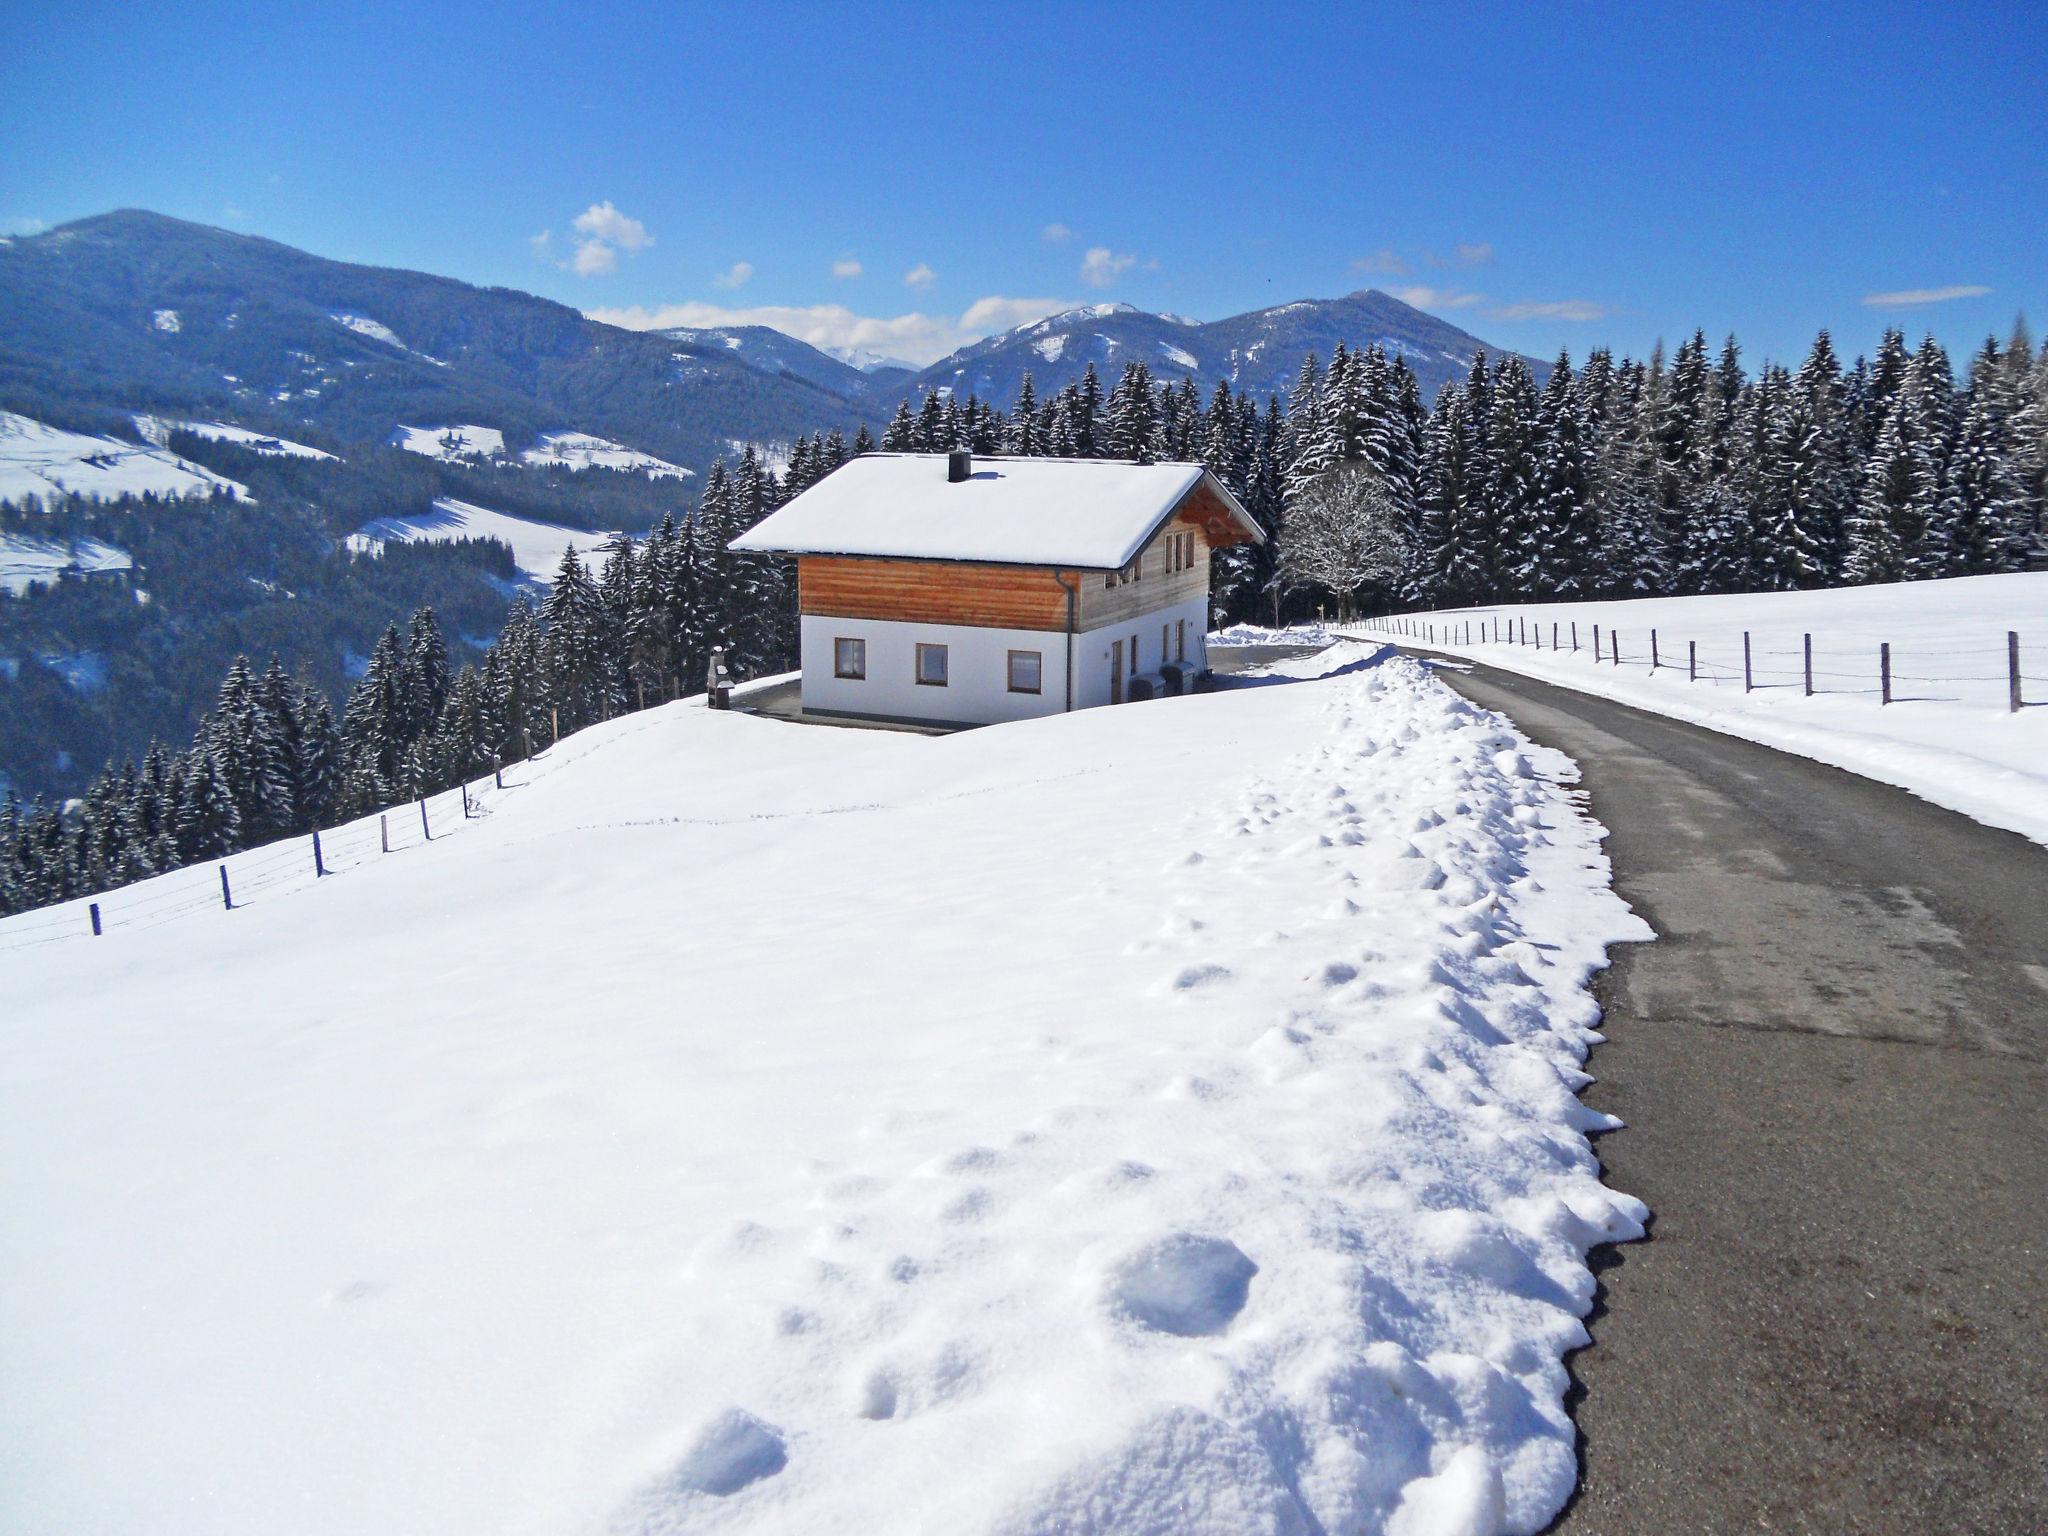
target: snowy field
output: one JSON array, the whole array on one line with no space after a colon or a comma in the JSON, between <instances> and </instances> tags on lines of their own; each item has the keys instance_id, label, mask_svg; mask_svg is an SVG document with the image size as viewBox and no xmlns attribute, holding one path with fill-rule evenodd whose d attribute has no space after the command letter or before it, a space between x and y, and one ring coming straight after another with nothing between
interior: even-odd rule
<instances>
[{"instance_id":1,"label":"snowy field","mask_svg":"<svg viewBox=\"0 0 2048 1536\"><path fill-rule=\"evenodd\" d=\"M1697 723L1890 783L1978 820L2048 843L2048 573L2025 573L1819 591L1467 609L1410 616L1442 650ZM2007 632L2019 633L2025 709L2008 708ZM1890 644L1894 702L1881 703L1880 645ZM1814 696L1804 693L1803 635L1812 635ZM1753 692L1743 692L1743 631L1751 632ZM1505 642L1511 625L1529 625L1528 644ZM1697 642L1698 679L1688 681L1688 642ZM1600 625L1603 661L1593 660L1593 625ZM1476 642L1498 620L1503 642ZM1651 630L1656 630L1661 664L1651 672ZM1580 650L1570 651L1570 624L1578 624ZM1618 631L1621 661L1612 661L1613 638ZM1562 648L1550 646L1555 623Z\"/></svg>"},{"instance_id":2,"label":"snowy field","mask_svg":"<svg viewBox=\"0 0 2048 1536\"><path fill-rule=\"evenodd\" d=\"M315 460L334 460L336 456L323 450L248 428L220 422L175 421L140 413L134 417L137 428L148 442L163 448L171 431L187 431L204 438L230 443L268 457L294 457Z\"/></svg>"},{"instance_id":3,"label":"snowy field","mask_svg":"<svg viewBox=\"0 0 2048 1536\"><path fill-rule=\"evenodd\" d=\"M523 451L520 456L521 463L539 467L551 466L579 470L593 467L644 473L651 478L671 477L684 478L693 476L695 472L618 443L585 433L563 432L543 435L536 446Z\"/></svg>"},{"instance_id":4,"label":"snowy field","mask_svg":"<svg viewBox=\"0 0 2048 1536\"><path fill-rule=\"evenodd\" d=\"M451 461L473 458L498 458L504 454L504 440L501 430L475 425L417 427L400 425L389 440L391 444L410 452Z\"/></svg>"},{"instance_id":5,"label":"snowy field","mask_svg":"<svg viewBox=\"0 0 2048 1536\"><path fill-rule=\"evenodd\" d=\"M0 1526L13 1533L727 1532L1190 1536L1194 1533L1536 1531L1575 1477L1562 1354L1585 1342L1589 1245L1640 1232L1641 1205L1602 1186L1576 1090L1596 1013L1585 984L1609 942L1647 935L1618 899L1561 757L1532 749L1407 660L1345 645L1278 680L938 738L795 725L679 703L571 736L436 841L258 892L245 909L9 947L59 911L0 921L0 1380Z\"/></svg>"},{"instance_id":6,"label":"snowy field","mask_svg":"<svg viewBox=\"0 0 2048 1536\"><path fill-rule=\"evenodd\" d=\"M32 495L45 499L76 495L102 500L148 493L174 498L210 496L220 489L246 499L246 487L157 447L63 430L15 413L0 411L0 502L15 502Z\"/></svg>"},{"instance_id":7,"label":"snowy field","mask_svg":"<svg viewBox=\"0 0 2048 1536\"><path fill-rule=\"evenodd\" d=\"M551 583L565 548L573 546L594 571L602 571L614 533L596 533L495 511L453 498L437 498L429 513L410 516L398 515L376 519L348 537L348 547L360 553L380 554L386 542L441 541L489 537L505 542L512 550L515 564L525 576Z\"/></svg>"},{"instance_id":8,"label":"snowy field","mask_svg":"<svg viewBox=\"0 0 2048 1536\"><path fill-rule=\"evenodd\" d=\"M0 590L20 596L34 585L55 583L68 568L89 573L132 570L132 558L128 552L96 539L64 540L0 531Z\"/></svg>"}]
</instances>

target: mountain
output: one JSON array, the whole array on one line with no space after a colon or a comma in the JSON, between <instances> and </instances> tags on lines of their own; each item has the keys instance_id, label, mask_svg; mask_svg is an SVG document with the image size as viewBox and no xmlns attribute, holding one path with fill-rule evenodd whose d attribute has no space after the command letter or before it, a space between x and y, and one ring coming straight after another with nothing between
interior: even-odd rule
<instances>
[{"instance_id":1,"label":"mountain","mask_svg":"<svg viewBox=\"0 0 2048 1536\"><path fill-rule=\"evenodd\" d=\"M855 348L824 350L765 326L730 326L701 328L674 328L656 332L682 345L714 354L722 347L725 355L767 375L792 377L825 389L843 400L864 402L872 398L887 398L892 406L904 380L916 372L915 366Z\"/></svg>"},{"instance_id":2,"label":"mountain","mask_svg":"<svg viewBox=\"0 0 2048 1536\"><path fill-rule=\"evenodd\" d=\"M107 426L131 411L228 420L288 436L309 431L346 445L384 442L400 425L479 424L499 432L514 455L549 432L589 433L685 466L700 467L739 439L785 440L820 428L856 426L871 377L784 337L820 364L763 369L721 340L692 340L607 326L549 299L425 274L327 260L266 239L131 210L84 219L38 235L0 241L0 404L32 416L71 415L63 425Z\"/></svg>"},{"instance_id":3,"label":"mountain","mask_svg":"<svg viewBox=\"0 0 2048 1536\"><path fill-rule=\"evenodd\" d=\"M1091 361L1107 387L1130 361L1143 361L1161 381L1190 376L1207 392L1220 380L1257 395L1283 394L1292 384L1304 355L1312 351L1326 363L1339 341L1351 349L1377 342L1390 354L1400 353L1417 376L1425 400L1432 400L1446 382L1465 373L1476 350L1495 356L1502 351L1452 324L1377 290L1368 288L1336 299L1298 301L1209 322L1141 311L1126 304L1101 304L1067 311L972 344L915 375L906 392L916 396L936 389L975 395L1007 409L1028 371L1041 397L1080 377ZM1539 380L1548 377L1548 363L1524 359Z\"/></svg>"}]
</instances>

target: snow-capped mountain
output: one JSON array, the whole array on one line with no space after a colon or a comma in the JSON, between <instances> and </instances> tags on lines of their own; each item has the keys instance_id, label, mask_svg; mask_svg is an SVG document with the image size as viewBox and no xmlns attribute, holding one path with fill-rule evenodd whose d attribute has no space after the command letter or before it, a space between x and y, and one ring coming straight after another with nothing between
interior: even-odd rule
<instances>
[{"instance_id":1,"label":"snow-capped mountain","mask_svg":"<svg viewBox=\"0 0 2048 1536\"><path fill-rule=\"evenodd\" d=\"M1108 386L1128 362L1143 361L1158 380L1192 377L1206 394L1220 380L1260 396L1284 392L1291 385L1304 355L1312 351L1325 361L1339 342L1350 348L1376 344L1405 358L1429 400L1452 378L1464 374L1475 351L1502 351L1456 326L1378 290L1366 289L1335 299L1297 301L1208 322L1142 311L1123 303L1103 303L1066 311L972 344L917 374L909 383L913 396L935 389L974 394L1007 408L1028 371L1041 395L1079 377L1090 362ZM1547 363L1526 359L1539 379L1548 375Z\"/></svg>"},{"instance_id":2,"label":"snow-capped mountain","mask_svg":"<svg viewBox=\"0 0 2048 1536\"><path fill-rule=\"evenodd\" d=\"M914 366L855 349L820 349L768 326L739 326L674 328L654 333L690 347L713 353L721 348L728 357L771 377L790 377L819 387L846 401L865 401L878 384L885 395L916 370Z\"/></svg>"}]
</instances>

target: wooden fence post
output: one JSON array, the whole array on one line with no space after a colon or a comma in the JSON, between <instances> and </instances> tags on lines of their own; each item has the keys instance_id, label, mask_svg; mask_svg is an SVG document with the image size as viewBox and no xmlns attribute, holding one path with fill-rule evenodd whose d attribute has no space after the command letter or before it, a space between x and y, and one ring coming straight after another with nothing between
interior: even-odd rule
<instances>
[{"instance_id":1,"label":"wooden fence post","mask_svg":"<svg viewBox=\"0 0 2048 1536\"><path fill-rule=\"evenodd\" d=\"M1653 672L1658 669L1660 661L1657 632L1654 628L1650 631L1651 647L1651 671Z\"/></svg>"},{"instance_id":2,"label":"wooden fence post","mask_svg":"<svg viewBox=\"0 0 2048 1536\"><path fill-rule=\"evenodd\" d=\"M219 866L219 875L224 909L232 910L233 906L227 865L223 861Z\"/></svg>"},{"instance_id":3,"label":"wooden fence post","mask_svg":"<svg viewBox=\"0 0 2048 1536\"><path fill-rule=\"evenodd\" d=\"M432 841L425 796L420 796L418 802L423 830L423 836L426 841Z\"/></svg>"},{"instance_id":4,"label":"wooden fence post","mask_svg":"<svg viewBox=\"0 0 2048 1536\"><path fill-rule=\"evenodd\" d=\"M1688 682L1696 681L1697 669L1697 659L1696 654L1697 644L1696 640L1689 640L1688 645Z\"/></svg>"},{"instance_id":5,"label":"wooden fence post","mask_svg":"<svg viewBox=\"0 0 2048 1536\"><path fill-rule=\"evenodd\" d=\"M1881 704L1888 705L1891 701L1891 661L1890 646L1888 642L1882 642L1880 646Z\"/></svg>"},{"instance_id":6,"label":"wooden fence post","mask_svg":"<svg viewBox=\"0 0 2048 1536\"><path fill-rule=\"evenodd\" d=\"M552 705L550 709L551 723L551 746L559 742L559 720L558 707Z\"/></svg>"},{"instance_id":7,"label":"wooden fence post","mask_svg":"<svg viewBox=\"0 0 2048 1536\"><path fill-rule=\"evenodd\" d=\"M1555 652L1558 648L1558 623L1553 620L1552 627L1552 650Z\"/></svg>"},{"instance_id":8,"label":"wooden fence post","mask_svg":"<svg viewBox=\"0 0 2048 1536\"><path fill-rule=\"evenodd\" d=\"M1576 653L1579 648L1578 634L1576 621L1570 621L1571 645L1572 652Z\"/></svg>"},{"instance_id":9,"label":"wooden fence post","mask_svg":"<svg viewBox=\"0 0 2048 1536\"><path fill-rule=\"evenodd\" d=\"M2019 712L2023 705L2018 631L2008 631L2007 639L2009 695L2009 712Z\"/></svg>"},{"instance_id":10,"label":"wooden fence post","mask_svg":"<svg viewBox=\"0 0 2048 1536\"><path fill-rule=\"evenodd\" d=\"M1805 696L1811 697L1813 693L1812 668L1812 649L1811 634L1803 634L1803 675Z\"/></svg>"},{"instance_id":11,"label":"wooden fence post","mask_svg":"<svg viewBox=\"0 0 2048 1536\"><path fill-rule=\"evenodd\" d=\"M99 905L96 901L89 904L89 911L92 935L96 937L102 935L102 925L101 910Z\"/></svg>"},{"instance_id":12,"label":"wooden fence post","mask_svg":"<svg viewBox=\"0 0 2048 1536\"><path fill-rule=\"evenodd\" d=\"M1596 623L1593 627L1593 645L1596 665L1602 658L1602 643L1600 626Z\"/></svg>"},{"instance_id":13,"label":"wooden fence post","mask_svg":"<svg viewBox=\"0 0 2048 1536\"><path fill-rule=\"evenodd\" d=\"M1753 679L1751 653L1751 632L1745 631L1743 637L1743 654L1744 690L1746 694L1753 690Z\"/></svg>"},{"instance_id":14,"label":"wooden fence post","mask_svg":"<svg viewBox=\"0 0 2048 1536\"><path fill-rule=\"evenodd\" d=\"M389 841L388 814L380 812L380 838L381 852L388 854L390 850Z\"/></svg>"},{"instance_id":15,"label":"wooden fence post","mask_svg":"<svg viewBox=\"0 0 2048 1536\"><path fill-rule=\"evenodd\" d=\"M470 803L468 794L466 780L461 785L462 811L464 819L470 819L471 815Z\"/></svg>"},{"instance_id":16,"label":"wooden fence post","mask_svg":"<svg viewBox=\"0 0 2048 1536\"><path fill-rule=\"evenodd\" d=\"M1610 629L1609 634L1609 640L1612 663L1618 667L1621 663L1618 631Z\"/></svg>"},{"instance_id":17,"label":"wooden fence post","mask_svg":"<svg viewBox=\"0 0 2048 1536\"><path fill-rule=\"evenodd\" d=\"M325 876L328 872L325 868L322 847L319 832L317 828L312 831L312 844L316 875L316 879Z\"/></svg>"},{"instance_id":18,"label":"wooden fence post","mask_svg":"<svg viewBox=\"0 0 2048 1536\"><path fill-rule=\"evenodd\" d=\"M494 753L493 764L494 780L497 788L503 789L502 770L502 761L500 756Z\"/></svg>"}]
</instances>

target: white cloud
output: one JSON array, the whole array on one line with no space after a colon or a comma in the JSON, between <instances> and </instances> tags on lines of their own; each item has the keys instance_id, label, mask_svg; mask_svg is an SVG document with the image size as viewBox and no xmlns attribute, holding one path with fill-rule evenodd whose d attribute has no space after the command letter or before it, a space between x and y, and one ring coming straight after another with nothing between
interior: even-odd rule
<instances>
[{"instance_id":1,"label":"white cloud","mask_svg":"<svg viewBox=\"0 0 2048 1536\"><path fill-rule=\"evenodd\" d=\"M921 262L905 273L903 280L906 286L920 290L928 288L935 282L937 274L928 264Z\"/></svg>"},{"instance_id":2,"label":"white cloud","mask_svg":"<svg viewBox=\"0 0 2048 1536\"><path fill-rule=\"evenodd\" d=\"M686 302L653 307L593 308L586 313L594 320L635 330L765 325L821 348L844 347L872 350L924 365L984 336L1026 324L1077 305L1073 299L990 296L978 300L958 316L913 312L896 316L863 316L842 305L729 307L700 302Z\"/></svg>"},{"instance_id":3,"label":"white cloud","mask_svg":"<svg viewBox=\"0 0 2048 1536\"><path fill-rule=\"evenodd\" d=\"M1055 222L1044 226L1040 237L1043 242L1051 244L1063 243L1073 238L1075 233L1070 227L1062 223Z\"/></svg>"},{"instance_id":4,"label":"white cloud","mask_svg":"<svg viewBox=\"0 0 2048 1536\"><path fill-rule=\"evenodd\" d=\"M730 267L712 279L713 285L723 289L734 289L744 285L752 276L755 270L752 263L742 260L736 262Z\"/></svg>"},{"instance_id":5,"label":"white cloud","mask_svg":"<svg viewBox=\"0 0 2048 1536\"><path fill-rule=\"evenodd\" d=\"M1477 243L1461 243L1455 246L1455 260L1462 266L1478 266L1490 264L1494 257L1494 249L1490 243L1481 242Z\"/></svg>"},{"instance_id":6,"label":"white cloud","mask_svg":"<svg viewBox=\"0 0 2048 1536\"><path fill-rule=\"evenodd\" d=\"M581 234L629 251L636 251L651 246L654 242L641 221L625 216L609 200L592 205L574 219L574 228Z\"/></svg>"},{"instance_id":7,"label":"white cloud","mask_svg":"<svg viewBox=\"0 0 2048 1536\"><path fill-rule=\"evenodd\" d=\"M1485 295L1436 288L1422 285L1413 285L1389 290L1392 297L1416 308L1431 310L1466 308L1483 302Z\"/></svg>"},{"instance_id":8,"label":"white cloud","mask_svg":"<svg viewBox=\"0 0 2048 1536\"><path fill-rule=\"evenodd\" d=\"M44 220L35 217L19 216L0 221L0 235L11 236L31 236L42 232L49 227Z\"/></svg>"},{"instance_id":9,"label":"white cloud","mask_svg":"<svg viewBox=\"0 0 2048 1536\"><path fill-rule=\"evenodd\" d=\"M624 215L609 200L591 205L572 220L572 227L579 235L572 255L565 260L554 256L551 229L530 238L529 243L537 258L582 276L600 275L617 270L617 251L637 252L655 243L642 222Z\"/></svg>"},{"instance_id":10,"label":"white cloud","mask_svg":"<svg viewBox=\"0 0 2048 1536\"><path fill-rule=\"evenodd\" d=\"M856 279L862 276L864 271L863 265L859 260L852 257L843 257L832 262L831 275L836 279Z\"/></svg>"},{"instance_id":11,"label":"white cloud","mask_svg":"<svg viewBox=\"0 0 2048 1536\"><path fill-rule=\"evenodd\" d=\"M1612 312L1611 307L1583 299L1569 299L1558 301L1531 301L1497 306L1486 311L1489 318L1505 321L1548 319L1572 322L1589 322L1604 318Z\"/></svg>"},{"instance_id":12,"label":"white cloud","mask_svg":"<svg viewBox=\"0 0 2048 1536\"><path fill-rule=\"evenodd\" d=\"M577 244L573 257L568 265L578 276L595 276L615 271L617 264L617 255L613 247L600 240L585 240Z\"/></svg>"},{"instance_id":13,"label":"white cloud","mask_svg":"<svg viewBox=\"0 0 2048 1536\"><path fill-rule=\"evenodd\" d=\"M1363 258L1356 259L1350 264L1353 273L1398 276L1408 276L1412 270L1409 264L1390 247L1384 247Z\"/></svg>"},{"instance_id":14,"label":"white cloud","mask_svg":"<svg viewBox=\"0 0 2048 1536\"><path fill-rule=\"evenodd\" d=\"M1111 284L1125 271L1135 264L1136 258L1130 255L1113 253L1108 247L1093 247L1086 252L1080 267L1080 274L1083 280L1096 287L1105 287Z\"/></svg>"},{"instance_id":15,"label":"white cloud","mask_svg":"<svg viewBox=\"0 0 2048 1536\"><path fill-rule=\"evenodd\" d=\"M1988 295L1993 291L1990 287L1981 285L1953 285L1936 288L1903 290L1867 294L1861 301L1865 306L1879 308L1908 307Z\"/></svg>"}]
</instances>

